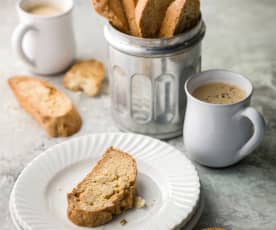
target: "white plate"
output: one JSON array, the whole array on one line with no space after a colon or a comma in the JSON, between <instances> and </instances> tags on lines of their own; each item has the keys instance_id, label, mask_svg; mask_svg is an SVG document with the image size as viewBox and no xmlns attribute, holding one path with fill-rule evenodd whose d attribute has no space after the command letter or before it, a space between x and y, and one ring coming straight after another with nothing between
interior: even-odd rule
<instances>
[{"instance_id":1,"label":"white plate","mask_svg":"<svg viewBox=\"0 0 276 230\"><path fill-rule=\"evenodd\" d=\"M121 133L110 133L106 134L95 134L72 139L49 149L34 159L22 172L14 186L14 213L19 223L24 229L37 230L55 229L60 230L88 229L76 226L69 221L66 214L66 193L70 191L91 169L107 148L111 145L133 155L137 162L138 166L137 188L138 194L145 198L148 208L128 211L125 214L116 218L111 222L105 225L106 230L123 229L119 221L125 218L128 222L124 229L152 229L165 230L172 229L180 225L185 225L192 215L199 200L200 188L199 178L195 169L191 162L180 152L168 144L152 138L140 135ZM102 226L92 229L102 229Z\"/></svg>"}]
</instances>

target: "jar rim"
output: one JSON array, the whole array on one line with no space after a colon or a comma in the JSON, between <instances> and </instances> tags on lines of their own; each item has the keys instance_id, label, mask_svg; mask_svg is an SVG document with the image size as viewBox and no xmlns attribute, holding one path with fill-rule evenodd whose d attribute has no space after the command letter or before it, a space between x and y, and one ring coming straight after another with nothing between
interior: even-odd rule
<instances>
[{"instance_id":1,"label":"jar rim","mask_svg":"<svg viewBox=\"0 0 276 230\"><path fill-rule=\"evenodd\" d=\"M203 38L205 34L206 27L204 22L201 18L197 25L190 30L186 32L182 33L170 38L143 38L137 37L121 32L115 28L109 23L105 24L104 32L105 38L109 44L114 48L118 50L129 54L146 56L148 55L152 56L157 55L164 55L174 53L188 48L194 45L199 43Z\"/></svg>"}]
</instances>

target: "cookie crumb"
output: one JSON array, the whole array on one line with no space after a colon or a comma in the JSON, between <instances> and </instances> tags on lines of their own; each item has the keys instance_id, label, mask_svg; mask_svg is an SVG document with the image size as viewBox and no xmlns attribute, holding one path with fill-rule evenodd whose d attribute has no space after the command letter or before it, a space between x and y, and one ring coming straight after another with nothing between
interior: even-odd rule
<instances>
[{"instance_id":1,"label":"cookie crumb","mask_svg":"<svg viewBox=\"0 0 276 230\"><path fill-rule=\"evenodd\" d=\"M120 221L120 224L123 226L127 224L128 222L124 219Z\"/></svg>"},{"instance_id":2,"label":"cookie crumb","mask_svg":"<svg viewBox=\"0 0 276 230\"><path fill-rule=\"evenodd\" d=\"M146 206L146 202L145 199L141 198L143 197L137 196L136 195L135 202L135 208L140 209L145 207Z\"/></svg>"}]
</instances>

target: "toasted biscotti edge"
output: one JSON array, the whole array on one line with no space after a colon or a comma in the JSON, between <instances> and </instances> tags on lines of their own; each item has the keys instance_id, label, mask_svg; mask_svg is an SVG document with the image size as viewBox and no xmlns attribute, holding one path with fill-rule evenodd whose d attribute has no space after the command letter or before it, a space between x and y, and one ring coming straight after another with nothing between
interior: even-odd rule
<instances>
[{"instance_id":1,"label":"toasted biscotti edge","mask_svg":"<svg viewBox=\"0 0 276 230\"><path fill-rule=\"evenodd\" d=\"M129 194L122 199L120 199L116 202L114 202L114 205L110 207L106 208L102 210L92 211L86 211L82 209L76 209L74 206L74 196L71 192L67 196L68 205L67 212L68 218L75 224L79 226L94 227L105 224L111 221L112 220L114 215L118 215L122 213L122 212L126 210L134 207L134 203L136 191L135 186L131 186L129 189ZM128 204L122 208L122 207L122 203Z\"/></svg>"},{"instance_id":2,"label":"toasted biscotti edge","mask_svg":"<svg viewBox=\"0 0 276 230\"><path fill-rule=\"evenodd\" d=\"M175 35L183 32L190 29L197 24L200 18L200 1L198 0L174 0L170 5L167 10L164 18L161 25L159 33L159 37L172 37Z\"/></svg>"},{"instance_id":3,"label":"toasted biscotti edge","mask_svg":"<svg viewBox=\"0 0 276 230\"><path fill-rule=\"evenodd\" d=\"M159 0L161 1L153 0L139 0L136 6L135 13L135 18L139 31L140 38L141 37L150 38L154 38L158 37L158 35L162 21L165 15L167 9L173 0Z\"/></svg>"},{"instance_id":4,"label":"toasted biscotti edge","mask_svg":"<svg viewBox=\"0 0 276 230\"><path fill-rule=\"evenodd\" d=\"M102 158L98 162L94 168L88 173L82 181L75 186L71 192L67 194L67 200L68 204L67 213L68 217L71 221L77 225L81 226L94 227L104 224L113 219L113 215L118 215L123 211L134 207L136 188L136 183L137 167L136 162L133 157L126 153L112 147L110 147L104 154ZM129 193L125 196L120 195L120 196L114 203L114 205L109 207L92 211L86 211L81 209L77 209L74 206L74 201L76 198L74 195L75 190L76 190L91 177L91 175L99 170L106 159L112 151L116 151L120 153L124 157L126 157L132 161L134 169L135 174L131 180L131 185L129 188ZM124 204L123 210L122 208L122 204Z\"/></svg>"},{"instance_id":5,"label":"toasted biscotti edge","mask_svg":"<svg viewBox=\"0 0 276 230\"><path fill-rule=\"evenodd\" d=\"M136 5L138 0L121 0L123 5L124 9L128 22L130 30L130 34L134 36L140 36L139 30L135 19L135 11Z\"/></svg>"},{"instance_id":6,"label":"toasted biscotti edge","mask_svg":"<svg viewBox=\"0 0 276 230\"><path fill-rule=\"evenodd\" d=\"M187 7L184 7L184 11L182 17L182 18L176 29L175 35L176 34L177 34L187 31L191 29L200 21L201 17L200 4L200 0L187 0Z\"/></svg>"},{"instance_id":7,"label":"toasted biscotti edge","mask_svg":"<svg viewBox=\"0 0 276 230\"><path fill-rule=\"evenodd\" d=\"M105 0L92 0L92 3L96 12L107 19L111 24L122 32L127 33L129 33L129 27L127 19L121 0L111 0L113 1Z\"/></svg>"},{"instance_id":8,"label":"toasted biscotti edge","mask_svg":"<svg viewBox=\"0 0 276 230\"><path fill-rule=\"evenodd\" d=\"M80 116L73 104L71 102L71 106L66 113L62 116L56 117L44 116L42 113L32 106L27 97L22 96L18 90L16 86L18 81L36 81L40 82L44 86L52 88L62 94L65 95L64 93L58 90L47 82L43 80L27 76L14 76L8 79L8 83L20 105L34 118L36 119L45 130L49 136L54 137L64 137L72 135L77 132L78 132L81 126L82 121Z\"/></svg>"}]
</instances>

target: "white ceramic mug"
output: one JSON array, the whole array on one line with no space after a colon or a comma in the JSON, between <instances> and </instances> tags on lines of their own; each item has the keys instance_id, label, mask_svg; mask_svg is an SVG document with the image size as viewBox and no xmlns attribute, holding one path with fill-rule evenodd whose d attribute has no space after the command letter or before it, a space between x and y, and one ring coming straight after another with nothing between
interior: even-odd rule
<instances>
[{"instance_id":1,"label":"white ceramic mug","mask_svg":"<svg viewBox=\"0 0 276 230\"><path fill-rule=\"evenodd\" d=\"M20 58L27 66L31 71L40 74L55 74L64 71L72 63L75 56L75 42L72 23L72 18L73 0L22 0L18 2L17 7L20 23L15 30L12 39L13 48L17 53ZM51 16L34 15L26 11L27 7L32 4L36 4L39 3L47 3L57 5L61 8L61 13Z\"/></svg>"},{"instance_id":2,"label":"white ceramic mug","mask_svg":"<svg viewBox=\"0 0 276 230\"><path fill-rule=\"evenodd\" d=\"M200 73L187 81L185 85L185 90L187 97L187 103L183 133L184 143L188 154L191 159L201 164L211 167L226 167L236 163L251 153L260 143L263 138L265 129L265 124L263 116L253 108L249 107L251 98L253 91L253 87L250 81L239 74L222 70L212 70ZM203 102L192 96L193 91L200 86L214 82L218 82L229 83L238 86L246 92L246 98L239 102L231 104L214 104Z\"/></svg>"}]
</instances>

